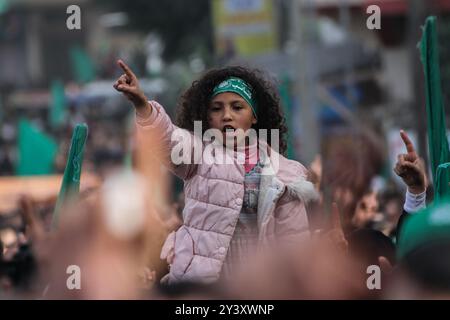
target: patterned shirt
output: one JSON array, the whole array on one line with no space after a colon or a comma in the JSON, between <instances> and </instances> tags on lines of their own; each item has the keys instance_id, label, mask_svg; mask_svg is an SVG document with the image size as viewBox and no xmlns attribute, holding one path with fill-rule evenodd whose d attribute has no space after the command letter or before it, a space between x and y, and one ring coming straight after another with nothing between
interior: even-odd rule
<instances>
[{"instance_id":1,"label":"patterned shirt","mask_svg":"<svg viewBox=\"0 0 450 320\"><path fill-rule=\"evenodd\" d=\"M234 233L227 254L222 271L222 277L231 277L237 267L246 261L255 252L258 240L257 214L258 206L259 190L262 168L259 162L245 175L244 182L244 193L243 204Z\"/></svg>"}]
</instances>

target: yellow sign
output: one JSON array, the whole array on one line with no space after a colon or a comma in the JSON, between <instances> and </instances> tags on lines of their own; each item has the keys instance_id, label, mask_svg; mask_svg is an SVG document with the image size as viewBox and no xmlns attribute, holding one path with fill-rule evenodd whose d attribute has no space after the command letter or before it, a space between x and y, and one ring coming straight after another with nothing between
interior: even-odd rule
<instances>
[{"instance_id":1,"label":"yellow sign","mask_svg":"<svg viewBox=\"0 0 450 320\"><path fill-rule=\"evenodd\" d=\"M213 19L215 30L216 53L221 57L230 58L236 55L241 56L250 56L275 51L277 48L277 41L273 5L273 0L212 0Z\"/></svg>"}]
</instances>

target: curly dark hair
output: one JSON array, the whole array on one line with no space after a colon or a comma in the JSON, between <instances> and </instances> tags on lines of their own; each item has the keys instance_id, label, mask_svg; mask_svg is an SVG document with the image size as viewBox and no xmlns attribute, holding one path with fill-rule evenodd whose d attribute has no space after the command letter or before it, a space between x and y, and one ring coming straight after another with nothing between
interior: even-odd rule
<instances>
[{"instance_id":1,"label":"curly dark hair","mask_svg":"<svg viewBox=\"0 0 450 320\"><path fill-rule=\"evenodd\" d=\"M243 79L252 87L257 106L257 122L253 127L258 133L258 129L267 129L267 138L270 145L271 138L271 129L279 129L279 153L285 155L287 147L286 139L287 133L287 128L282 110L278 93L274 85L268 79L263 71L256 69L251 69L240 66L232 66L219 69L212 69L207 72L198 80L194 81L189 89L182 95L177 108L176 117L176 125L192 132L194 129L194 121L200 121L207 126L202 126L203 134L209 127L207 117L207 112L213 90L218 84L230 77L237 77Z\"/></svg>"}]
</instances>

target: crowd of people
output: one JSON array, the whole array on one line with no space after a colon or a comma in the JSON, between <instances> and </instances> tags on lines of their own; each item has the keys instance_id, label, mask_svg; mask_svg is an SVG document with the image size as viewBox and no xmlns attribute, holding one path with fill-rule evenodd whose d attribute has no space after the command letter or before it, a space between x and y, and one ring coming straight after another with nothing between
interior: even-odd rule
<instances>
[{"instance_id":1,"label":"crowd of people","mask_svg":"<svg viewBox=\"0 0 450 320\"><path fill-rule=\"evenodd\" d=\"M161 105L144 94L134 73L123 61L118 61L123 73L112 86L131 102L136 112L135 130L120 138L131 143L132 165L123 167L122 157L111 166L99 159L103 182L99 188L80 192L77 201L66 203L56 228L51 225L54 201L39 203L25 194L20 200L17 219L5 222L0 231L0 294L2 298L63 299L390 299L449 297L450 289L447 248L450 244L450 219L446 218L446 204L426 206L432 199L432 189L425 164L405 131L399 131L407 152L399 155L393 172L403 181L405 192L389 182L381 191L373 182L383 160L376 141L362 134L353 136L353 141L336 144L328 154L319 156L309 165L285 158L287 129L277 92L269 78L262 72L242 67L229 67L211 70L195 81L179 100L176 118L172 120ZM230 163L196 162L195 144L215 159L219 156L230 157ZM253 143L241 132L268 129L268 139L261 143L261 134ZM201 121L203 137L211 129L218 130L211 141L194 135L195 121ZM173 182L170 171L184 182L183 192L172 199ZM91 142L106 147L114 129L97 137ZM67 283L73 280L70 265L79 269L79 286L72 287ZM188 149L178 149L180 142L190 141ZM174 153L187 161L174 163Z\"/></svg>"}]
</instances>

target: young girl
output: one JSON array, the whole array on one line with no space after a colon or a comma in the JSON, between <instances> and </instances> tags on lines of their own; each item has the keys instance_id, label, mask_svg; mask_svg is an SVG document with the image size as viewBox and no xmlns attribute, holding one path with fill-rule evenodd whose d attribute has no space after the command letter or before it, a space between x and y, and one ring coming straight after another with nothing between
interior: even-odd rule
<instances>
[{"instance_id":1,"label":"young girl","mask_svg":"<svg viewBox=\"0 0 450 320\"><path fill-rule=\"evenodd\" d=\"M138 80L129 67L119 59L118 63L125 73L114 83L114 88L124 94L135 106L138 134L158 133L165 147L165 156L170 157L178 141L172 137L181 130L199 143L204 152L213 142L203 140L194 134L194 121L202 121L202 134L209 129L215 129L228 148L214 148L213 155L231 155L231 161L222 162L200 161L172 162L169 166L172 172L184 180L185 206L183 212L183 225L169 235L162 249L161 258L166 259L170 266L170 272L163 278L163 282L191 281L209 283L232 274L237 264L245 262L258 248L291 243L309 235L309 230L305 204L315 196L314 186L306 180L307 170L298 162L286 159L282 154L286 151L285 135L287 131L276 91L259 72L240 67L229 67L211 70L193 84L182 97L177 116L177 126L173 124L162 106L154 101L149 101L139 87ZM267 129L267 143L258 135L257 143L251 143L236 132ZM272 148L274 143L278 143L280 154ZM249 145L241 146L241 141L246 141Z\"/></svg>"}]
</instances>

